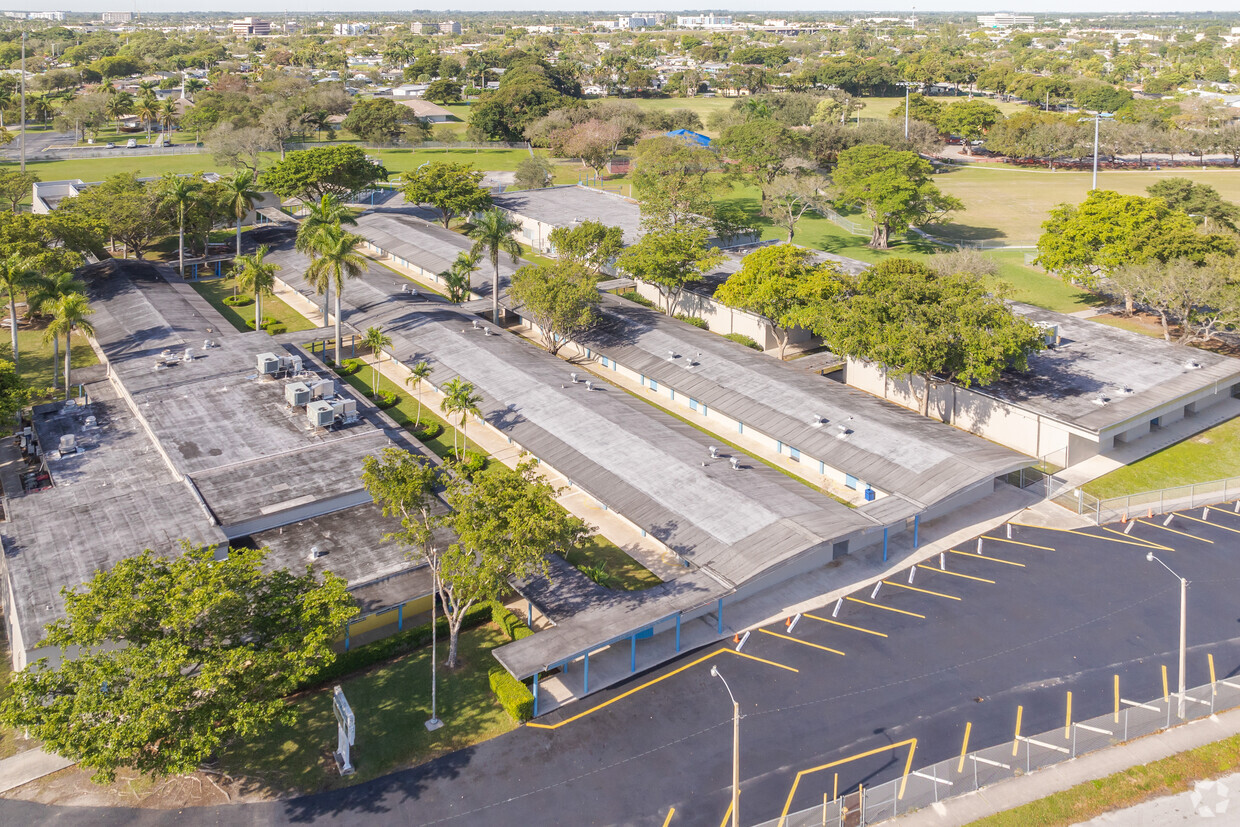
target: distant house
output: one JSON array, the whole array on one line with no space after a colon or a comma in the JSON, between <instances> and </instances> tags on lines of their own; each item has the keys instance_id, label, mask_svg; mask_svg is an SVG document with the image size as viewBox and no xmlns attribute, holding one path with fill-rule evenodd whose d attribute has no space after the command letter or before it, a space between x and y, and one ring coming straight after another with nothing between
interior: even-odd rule
<instances>
[{"instance_id":1,"label":"distant house","mask_svg":"<svg viewBox=\"0 0 1240 827\"><path fill-rule=\"evenodd\" d=\"M711 140L708 136L686 129L676 129L665 134L669 137L680 138L686 141L700 146L707 147L711 146Z\"/></svg>"},{"instance_id":2,"label":"distant house","mask_svg":"<svg viewBox=\"0 0 1240 827\"><path fill-rule=\"evenodd\" d=\"M452 113L438 105L420 98L396 100L396 102L410 109L416 117L426 122L433 123L443 123L452 120Z\"/></svg>"}]
</instances>

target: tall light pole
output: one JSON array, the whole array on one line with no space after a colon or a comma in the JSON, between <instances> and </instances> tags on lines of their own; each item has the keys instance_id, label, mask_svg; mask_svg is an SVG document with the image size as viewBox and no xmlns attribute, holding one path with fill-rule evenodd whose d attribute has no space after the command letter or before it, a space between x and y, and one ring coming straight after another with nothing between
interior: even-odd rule
<instances>
[{"instance_id":1,"label":"tall light pole","mask_svg":"<svg viewBox=\"0 0 1240 827\"><path fill-rule=\"evenodd\" d=\"M1188 580L1180 576L1152 552L1148 552L1146 556L1147 561L1158 562L1180 581L1180 615L1178 689L1178 715L1182 720L1185 716L1186 690L1186 616Z\"/></svg>"},{"instance_id":2,"label":"tall light pole","mask_svg":"<svg viewBox=\"0 0 1240 827\"><path fill-rule=\"evenodd\" d=\"M1099 137L1099 123L1104 119L1111 119L1114 117L1113 113L1105 113L1099 112L1094 114L1092 118L1078 118L1079 122L1087 122L1092 120L1094 124L1093 175L1091 190L1097 190L1098 157Z\"/></svg>"},{"instance_id":3,"label":"tall light pole","mask_svg":"<svg viewBox=\"0 0 1240 827\"><path fill-rule=\"evenodd\" d=\"M909 117L910 89L917 84L913 82L901 81L898 83L905 88L906 96L904 118L904 137L907 142L909 135Z\"/></svg>"},{"instance_id":4,"label":"tall light pole","mask_svg":"<svg viewBox=\"0 0 1240 827\"><path fill-rule=\"evenodd\" d=\"M719 672L716 666L712 665L710 674L722 681L732 701L733 709L733 756L731 826L735 827L739 826L739 730L740 717L739 706L727 682Z\"/></svg>"},{"instance_id":5,"label":"tall light pole","mask_svg":"<svg viewBox=\"0 0 1240 827\"><path fill-rule=\"evenodd\" d=\"M26 122L26 74L25 57L27 33L23 30L21 41L21 106L20 169L23 174L26 170L26 141L27 137Z\"/></svg>"},{"instance_id":6,"label":"tall light pole","mask_svg":"<svg viewBox=\"0 0 1240 827\"><path fill-rule=\"evenodd\" d=\"M433 573L433 588L431 597L432 605L431 615L432 635L432 700L431 717L425 722L425 726L428 731L435 731L443 726L443 722L437 718L436 696L437 640L436 606L438 595L438 576ZM432 549L432 555L436 551Z\"/></svg>"}]
</instances>

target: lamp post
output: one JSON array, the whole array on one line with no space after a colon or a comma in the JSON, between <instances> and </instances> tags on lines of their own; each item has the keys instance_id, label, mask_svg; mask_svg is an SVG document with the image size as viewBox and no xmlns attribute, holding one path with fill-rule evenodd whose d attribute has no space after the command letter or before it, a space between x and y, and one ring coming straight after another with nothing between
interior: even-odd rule
<instances>
[{"instance_id":1,"label":"lamp post","mask_svg":"<svg viewBox=\"0 0 1240 827\"><path fill-rule=\"evenodd\" d=\"M1158 562L1180 581L1180 614L1178 688L1178 715L1182 720L1185 716L1186 680L1186 616L1188 580L1180 576L1152 552L1148 552L1146 556L1147 561Z\"/></svg>"},{"instance_id":2,"label":"lamp post","mask_svg":"<svg viewBox=\"0 0 1240 827\"><path fill-rule=\"evenodd\" d=\"M1111 119L1115 116L1111 113L1105 113L1099 112L1094 114L1091 118L1079 118L1078 121L1083 122L1093 121L1094 125L1093 172L1091 191L1097 189L1098 159L1099 135L1099 123L1104 119Z\"/></svg>"},{"instance_id":3,"label":"lamp post","mask_svg":"<svg viewBox=\"0 0 1240 827\"><path fill-rule=\"evenodd\" d=\"M21 82L20 95L21 99L20 106L21 131L20 140L20 171L25 174L26 168L26 145L27 141L26 114L26 49L27 33L23 30L21 40Z\"/></svg>"},{"instance_id":4,"label":"lamp post","mask_svg":"<svg viewBox=\"0 0 1240 827\"><path fill-rule=\"evenodd\" d=\"M907 142L909 133L909 103L910 89L914 86L921 85L917 83L906 81L900 81L899 84L905 88L906 96L904 118L904 137Z\"/></svg>"},{"instance_id":5,"label":"lamp post","mask_svg":"<svg viewBox=\"0 0 1240 827\"><path fill-rule=\"evenodd\" d=\"M733 709L733 757L731 823L732 827L739 827L739 727L740 719L739 706L727 682L719 672L716 666L712 665L710 674L722 681L732 701Z\"/></svg>"},{"instance_id":6,"label":"lamp post","mask_svg":"<svg viewBox=\"0 0 1240 827\"><path fill-rule=\"evenodd\" d=\"M443 726L443 722L437 718L436 697L437 640L436 607L438 595L438 576L433 574L433 589L431 597L432 603L431 619L432 631L432 702L431 717L425 722L425 726L428 731L435 731ZM433 555L435 550L431 549Z\"/></svg>"}]
</instances>

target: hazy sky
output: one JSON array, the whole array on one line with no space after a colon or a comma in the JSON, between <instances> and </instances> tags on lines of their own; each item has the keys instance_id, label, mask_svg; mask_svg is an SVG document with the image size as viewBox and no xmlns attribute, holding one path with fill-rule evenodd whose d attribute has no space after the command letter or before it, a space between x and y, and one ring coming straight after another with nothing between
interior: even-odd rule
<instances>
[{"instance_id":1,"label":"hazy sky","mask_svg":"<svg viewBox=\"0 0 1240 827\"><path fill-rule=\"evenodd\" d=\"M790 11L821 11L824 15L856 10L907 14L913 7L920 11L1008 11L1061 14L1076 17L1095 12L1217 11L1240 15L1234 2L1191 0L1176 3L1173 10L1165 0L1091 0L1087 6L1068 0L1043 0L1037 8L996 5L985 0L920 0L914 3L893 3L889 0L850 0L845 4L826 4L812 0L778 0L778 8ZM53 0L37 0L28 4L3 3L0 9L23 10L57 10L77 12L95 12L136 9L140 12L211 11L276 15L282 12L347 12L350 5L334 0L180 0L138 0L90 0L59 4ZM537 0L531 3L508 0L452 0L441 5L424 5L427 0L414 0L420 9L444 14L451 9L470 11L581 11L584 4L570 0ZM676 10L701 9L747 11L779 16L772 3L736 1L724 7L689 1L682 6L675 6ZM630 12L651 8L674 13L673 8L659 3L625 3L614 0L592 0L599 14L620 11ZM412 4L398 0L361 0L355 7L372 12L395 11L409 13Z\"/></svg>"}]
</instances>

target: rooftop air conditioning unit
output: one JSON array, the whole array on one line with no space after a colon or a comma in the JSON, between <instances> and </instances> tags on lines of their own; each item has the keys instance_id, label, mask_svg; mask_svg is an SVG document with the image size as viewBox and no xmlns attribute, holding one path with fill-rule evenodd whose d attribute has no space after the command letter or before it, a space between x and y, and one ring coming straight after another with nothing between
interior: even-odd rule
<instances>
[{"instance_id":1,"label":"rooftop air conditioning unit","mask_svg":"<svg viewBox=\"0 0 1240 827\"><path fill-rule=\"evenodd\" d=\"M335 396L334 384L334 380L328 379L324 379L314 382L310 387L311 399L320 399Z\"/></svg>"},{"instance_id":2,"label":"rooftop air conditioning unit","mask_svg":"<svg viewBox=\"0 0 1240 827\"><path fill-rule=\"evenodd\" d=\"M279 368L279 359L274 353L268 352L257 354L256 360L258 373L261 375L274 375Z\"/></svg>"},{"instance_id":3,"label":"rooftop air conditioning unit","mask_svg":"<svg viewBox=\"0 0 1240 827\"><path fill-rule=\"evenodd\" d=\"M307 417L313 427L324 428L330 427L334 422L335 416L335 411L331 403L321 400L309 402L306 408Z\"/></svg>"},{"instance_id":4,"label":"rooftop air conditioning unit","mask_svg":"<svg viewBox=\"0 0 1240 827\"><path fill-rule=\"evenodd\" d=\"M303 382L294 382L285 386L285 397L286 401L290 406L297 407L305 407L311 400L311 391L309 386Z\"/></svg>"},{"instance_id":5,"label":"rooftop air conditioning unit","mask_svg":"<svg viewBox=\"0 0 1240 827\"><path fill-rule=\"evenodd\" d=\"M74 454L77 450L76 440L74 434L63 434L59 440L59 452L63 455Z\"/></svg>"},{"instance_id":6,"label":"rooftop air conditioning unit","mask_svg":"<svg viewBox=\"0 0 1240 827\"><path fill-rule=\"evenodd\" d=\"M357 410L357 402L352 399L341 398L336 400L332 405L333 414L345 422L352 422L356 421L358 417Z\"/></svg>"}]
</instances>

